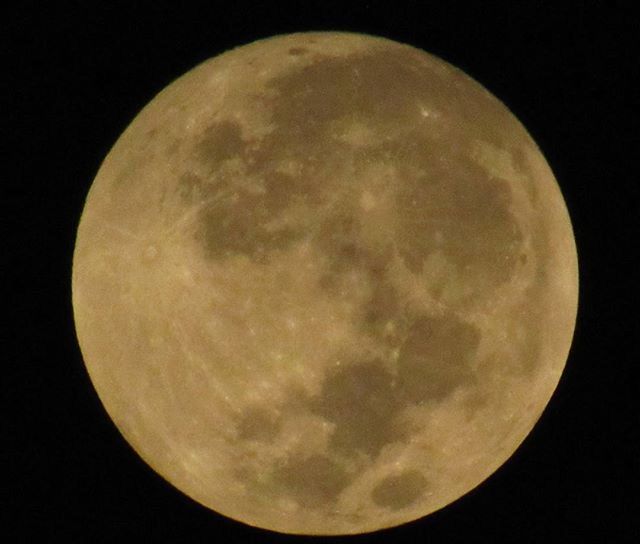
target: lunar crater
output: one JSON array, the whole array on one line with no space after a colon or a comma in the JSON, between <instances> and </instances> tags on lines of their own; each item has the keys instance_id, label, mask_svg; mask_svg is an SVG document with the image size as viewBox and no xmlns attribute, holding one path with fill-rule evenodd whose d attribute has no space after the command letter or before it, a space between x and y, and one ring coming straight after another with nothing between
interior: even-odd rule
<instances>
[{"instance_id":1,"label":"lunar crater","mask_svg":"<svg viewBox=\"0 0 640 544\"><path fill-rule=\"evenodd\" d=\"M330 447L355 455L360 451L375 457L386 444L402 437L396 431L394 424L394 417L403 404L394 389L393 375L386 371L380 361L372 362L360 362L343 367L333 372L325 379L320 396L311 403L311 411L319 414L334 424L335 428L330 440Z\"/></svg>"}]
</instances>

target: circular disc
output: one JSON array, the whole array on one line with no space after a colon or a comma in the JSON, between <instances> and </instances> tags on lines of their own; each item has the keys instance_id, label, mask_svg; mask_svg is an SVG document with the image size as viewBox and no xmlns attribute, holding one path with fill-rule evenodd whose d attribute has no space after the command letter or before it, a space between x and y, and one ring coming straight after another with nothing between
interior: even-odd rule
<instances>
[{"instance_id":1,"label":"circular disc","mask_svg":"<svg viewBox=\"0 0 640 544\"><path fill-rule=\"evenodd\" d=\"M287 533L318 534L360 533L401 524L440 509L481 483L511 455L533 427L551 397L565 364L575 324L578 286L576 253L570 220L555 178L530 135L502 103L461 71L425 52L383 38L347 33L302 33L266 39L229 51L194 68L161 91L134 119L105 159L90 190L78 230L73 267L73 302L78 338L90 377L107 411L128 442L153 469L187 495L219 513L251 525Z\"/></svg>"}]
</instances>

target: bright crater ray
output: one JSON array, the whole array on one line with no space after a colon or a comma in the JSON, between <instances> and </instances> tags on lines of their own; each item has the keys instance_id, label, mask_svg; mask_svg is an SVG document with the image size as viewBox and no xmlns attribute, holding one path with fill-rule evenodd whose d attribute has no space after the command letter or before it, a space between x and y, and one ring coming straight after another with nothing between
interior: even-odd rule
<instances>
[{"instance_id":1,"label":"bright crater ray","mask_svg":"<svg viewBox=\"0 0 640 544\"><path fill-rule=\"evenodd\" d=\"M512 454L541 415L558 381L571 343L577 302L577 264L571 225L557 182L533 140L503 104L459 70L420 50L384 39L348 33L302 33L258 41L205 62L168 86L136 117L107 156L90 191L80 223L73 265L73 301L78 336L89 374L106 409L128 441L157 472L190 497L227 516L252 525L283 532L315 534L359 533L401 524L442 508L482 482Z\"/></svg>"}]
</instances>

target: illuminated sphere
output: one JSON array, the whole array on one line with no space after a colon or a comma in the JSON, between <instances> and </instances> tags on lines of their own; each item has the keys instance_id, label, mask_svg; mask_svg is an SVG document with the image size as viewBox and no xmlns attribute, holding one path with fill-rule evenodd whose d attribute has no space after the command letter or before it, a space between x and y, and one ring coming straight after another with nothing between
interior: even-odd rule
<instances>
[{"instance_id":1,"label":"illuminated sphere","mask_svg":"<svg viewBox=\"0 0 640 544\"><path fill-rule=\"evenodd\" d=\"M401 524L442 508L481 483L512 455L546 407L565 365L575 323L578 286L576 250L569 216L555 178L533 139L506 107L475 81L448 63L410 46L367 35L326 32L277 36L234 49L199 65L166 87L136 116L106 157L88 194L77 235L72 282L76 329L87 369L104 407L128 442L153 469L189 497L226 516L251 525L287 533L314 534L362 533Z\"/></svg>"}]
</instances>

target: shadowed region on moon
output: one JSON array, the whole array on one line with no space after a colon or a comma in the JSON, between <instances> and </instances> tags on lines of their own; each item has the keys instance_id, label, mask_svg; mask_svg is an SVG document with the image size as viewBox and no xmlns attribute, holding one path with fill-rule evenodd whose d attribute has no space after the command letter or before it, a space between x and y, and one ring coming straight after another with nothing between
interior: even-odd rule
<instances>
[{"instance_id":1,"label":"shadowed region on moon","mask_svg":"<svg viewBox=\"0 0 640 544\"><path fill-rule=\"evenodd\" d=\"M288 50L289 55L298 56L306 54L309 50L307 48L297 47L293 47Z\"/></svg>"},{"instance_id":2,"label":"shadowed region on moon","mask_svg":"<svg viewBox=\"0 0 640 544\"><path fill-rule=\"evenodd\" d=\"M439 400L448 395L457 387L468 385L474 378L473 370L470 365L480 340L480 335L477 329L452 317L441 319L421 317L412 324L407 337L401 347L398 363L398 381L404 398L417 403L432 400Z\"/></svg>"},{"instance_id":3,"label":"shadowed region on moon","mask_svg":"<svg viewBox=\"0 0 640 544\"><path fill-rule=\"evenodd\" d=\"M394 510L398 510L412 505L423 494L428 483L423 474L416 470L407 470L397 475L388 476L374 487L371 494L372 499L374 503L380 506Z\"/></svg>"},{"instance_id":4,"label":"shadowed region on moon","mask_svg":"<svg viewBox=\"0 0 640 544\"><path fill-rule=\"evenodd\" d=\"M326 267L320 281L320 285L332 295L340 295L346 293L345 281L354 271L359 273L371 283L372 288L379 289L381 285L393 254L391 246L368 247L361 241L362 233L358 220L353 211L341 211L334 213L330 213L327 219L320 226L314 234L312 240L326 260Z\"/></svg>"},{"instance_id":5,"label":"shadowed region on moon","mask_svg":"<svg viewBox=\"0 0 640 544\"><path fill-rule=\"evenodd\" d=\"M256 406L245 410L237 426L238 438L242 440L251 440L263 442L268 442L273 440L281 429L282 423L281 419L275 414L271 413L266 410Z\"/></svg>"},{"instance_id":6,"label":"shadowed region on moon","mask_svg":"<svg viewBox=\"0 0 640 544\"><path fill-rule=\"evenodd\" d=\"M360 450L375 457L383 446L402 437L394 423L394 417L402 406L402 400L396 393L393 386L393 376L385 370L379 361L368 363L357 363L338 370L328 376L324 383L320 397L313 400L311 410L321 415L337 426L331 437L330 446L338 450L342 450L352 455Z\"/></svg>"},{"instance_id":7,"label":"shadowed region on moon","mask_svg":"<svg viewBox=\"0 0 640 544\"><path fill-rule=\"evenodd\" d=\"M307 457L294 457L290 459L282 466L275 469L273 479L277 486L280 486L285 495L294 498L299 505L312 508L321 506L334 500L346 486L350 483L351 479L341 465L324 455L314 454Z\"/></svg>"},{"instance_id":8,"label":"shadowed region on moon","mask_svg":"<svg viewBox=\"0 0 640 544\"><path fill-rule=\"evenodd\" d=\"M404 236L400 237L400 252L408 266L413 272L421 272L426 257L438 249L456 266L458 273L464 274L464 280L473 284L477 282L479 288L492 288L509 279L514 269L514 265L522 240L519 228L509 209L511 201L509 185L505 181L490 177L463 153L444 149L445 142L441 142L432 152L434 146L426 145L420 150L415 150L405 162L419 168L421 173L416 176L407 175L398 197L398 207L403 211L401 219ZM433 285L432 289L437 293L439 285Z\"/></svg>"},{"instance_id":9,"label":"shadowed region on moon","mask_svg":"<svg viewBox=\"0 0 640 544\"><path fill-rule=\"evenodd\" d=\"M242 138L241 127L236 123L229 121L222 121L222 122L209 126L201 137L200 143L194 148L195 157L202 162L210 164L214 172L221 162L227 160L244 155L245 151L245 143Z\"/></svg>"}]
</instances>

